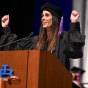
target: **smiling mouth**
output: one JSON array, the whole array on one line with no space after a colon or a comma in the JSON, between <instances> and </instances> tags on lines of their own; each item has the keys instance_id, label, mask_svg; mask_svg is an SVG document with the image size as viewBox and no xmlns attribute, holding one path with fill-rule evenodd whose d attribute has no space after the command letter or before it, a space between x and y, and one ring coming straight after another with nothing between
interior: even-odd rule
<instances>
[{"instance_id":1,"label":"smiling mouth","mask_svg":"<svg viewBox=\"0 0 88 88\"><path fill-rule=\"evenodd\" d=\"M43 25L47 23L48 22L44 22L42 23Z\"/></svg>"}]
</instances>

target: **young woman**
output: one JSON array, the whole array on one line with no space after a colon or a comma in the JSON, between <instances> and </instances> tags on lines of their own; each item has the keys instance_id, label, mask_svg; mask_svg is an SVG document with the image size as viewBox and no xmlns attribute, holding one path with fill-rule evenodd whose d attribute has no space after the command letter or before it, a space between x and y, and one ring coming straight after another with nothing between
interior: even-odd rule
<instances>
[{"instance_id":1,"label":"young woman","mask_svg":"<svg viewBox=\"0 0 88 88\"><path fill-rule=\"evenodd\" d=\"M6 15L2 17L1 22L4 33L5 34L1 37L0 44L1 45L0 50L34 50L32 49L46 50L56 55L65 66L68 70L70 67L70 63L69 58L74 58L72 59L81 58L83 55L83 53L81 49L84 44L85 38L85 36L80 33L80 25L78 21L79 15L79 13L77 11L73 10L70 17L71 21L70 26L70 30L67 32L62 32L61 36L60 34L60 37L58 33L61 19L63 17L63 13L62 13L61 9L55 6L50 3L48 3L44 4L41 8L42 12L41 23L39 34L38 36L29 36L23 39L19 40L15 42L11 42L14 41L15 41L17 37L16 34L13 34L10 29L9 24L9 15ZM4 45L5 44L7 45Z\"/></svg>"}]
</instances>

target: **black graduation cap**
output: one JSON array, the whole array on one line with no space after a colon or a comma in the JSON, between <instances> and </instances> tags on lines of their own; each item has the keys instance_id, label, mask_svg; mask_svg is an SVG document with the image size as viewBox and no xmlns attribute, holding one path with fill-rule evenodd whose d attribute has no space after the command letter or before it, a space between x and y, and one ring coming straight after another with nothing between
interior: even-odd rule
<instances>
[{"instance_id":1,"label":"black graduation cap","mask_svg":"<svg viewBox=\"0 0 88 88\"><path fill-rule=\"evenodd\" d=\"M82 69L74 66L75 67L71 68L71 72L74 73L80 72L82 74L86 71Z\"/></svg>"},{"instance_id":2,"label":"black graduation cap","mask_svg":"<svg viewBox=\"0 0 88 88\"><path fill-rule=\"evenodd\" d=\"M42 11L45 10L49 11L51 14L58 18L60 18L64 15L63 14L60 8L48 2L44 4L41 8Z\"/></svg>"}]
</instances>

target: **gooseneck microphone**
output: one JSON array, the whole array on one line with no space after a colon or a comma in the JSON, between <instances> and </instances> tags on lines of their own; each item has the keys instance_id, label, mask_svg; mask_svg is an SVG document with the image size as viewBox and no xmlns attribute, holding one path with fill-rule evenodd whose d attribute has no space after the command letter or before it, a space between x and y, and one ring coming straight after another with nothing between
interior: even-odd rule
<instances>
[{"instance_id":1,"label":"gooseneck microphone","mask_svg":"<svg viewBox=\"0 0 88 88\"><path fill-rule=\"evenodd\" d=\"M34 33L35 32L31 32L29 36L25 37L15 41L8 43L5 44L0 46L0 48L5 46L8 45L15 43L27 38L32 36Z\"/></svg>"}]
</instances>

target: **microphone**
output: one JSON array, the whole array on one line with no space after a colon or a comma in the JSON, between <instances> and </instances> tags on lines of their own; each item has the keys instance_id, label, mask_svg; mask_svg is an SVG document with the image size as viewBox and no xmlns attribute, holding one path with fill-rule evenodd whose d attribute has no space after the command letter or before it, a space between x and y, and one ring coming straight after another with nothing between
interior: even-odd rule
<instances>
[{"instance_id":1,"label":"microphone","mask_svg":"<svg viewBox=\"0 0 88 88\"><path fill-rule=\"evenodd\" d=\"M22 40L32 36L34 33L35 32L31 32L29 36L25 37L15 41L5 44L0 46L0 48L5 46L8 45L15 43Z\"/></svg>"}]
</instances>

